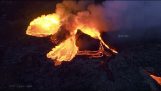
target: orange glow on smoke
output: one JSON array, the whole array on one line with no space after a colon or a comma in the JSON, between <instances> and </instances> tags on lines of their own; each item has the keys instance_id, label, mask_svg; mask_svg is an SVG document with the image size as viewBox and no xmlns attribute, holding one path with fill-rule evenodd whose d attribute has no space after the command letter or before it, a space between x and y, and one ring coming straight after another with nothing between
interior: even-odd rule
<instances>
[{"instance_id":1,"label":"orange glow on smoke","mask_svg":"<svg viewBox=\"0 0 161 91\"><path fill-rule=\"evenodd\" d=\"M151 74L150 77L154 79L160 86L161 84L161 77L157 76Z\"/></svg>"}]
</instances>

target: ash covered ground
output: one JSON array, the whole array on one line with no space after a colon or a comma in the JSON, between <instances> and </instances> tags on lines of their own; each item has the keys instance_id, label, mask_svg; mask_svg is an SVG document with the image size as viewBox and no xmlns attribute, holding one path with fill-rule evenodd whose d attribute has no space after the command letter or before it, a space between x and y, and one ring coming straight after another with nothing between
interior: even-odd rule
<instances>
[{"instance_id":1,"label":"ash covered ground","mask_svg":"<svg viewBox=\"0 0 161 91\"><path fill-rule=\"evenodd\" d=\"M38 38L32 37L25 35L25 31L29 23L33 18L45 13L53 13L52 9L56 3L57 2L49 2L45 5L41 2L14 1L1 1L1 21L0 42L1 40L0 47L0 90L3 89L11 90L16 89L22 90L26 89L37 90L42 90L65 91L82 91L86 90L91 91L149 91L160 91L161 87L151 78L148 75L145 70L151 73L161 76L161 42L158 40L154 40L135 42L124 43L119 45L114 43L118 49L119 53L114 57L109 60L99 59L93 59L77 57L71 62L65 63L58 67L55 67L50 59L47 59L45 55L52 47L52 45L48 38ZM102 65L100 61L105 61L106 63Z\"/></svg>"}]
</instances>

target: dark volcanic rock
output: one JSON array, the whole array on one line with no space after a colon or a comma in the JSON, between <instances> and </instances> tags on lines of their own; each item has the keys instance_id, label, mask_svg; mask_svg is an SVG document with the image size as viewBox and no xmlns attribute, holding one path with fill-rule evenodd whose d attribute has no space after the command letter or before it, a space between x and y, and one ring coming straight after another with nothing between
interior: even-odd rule
<instances>
[{"instance_id":1,"label":"dark volcanic rock","mask_svg":"<svg viewBox=\"0 0 161 91\"><path fill-rule=\"evenodd\" d=\"M24 46L24 44L20 44L15 47L9 47L4 54L4 57L0 67L1 68L0 72L1 74L0 78L1 84L0 83L1 88L16 89L20 89L21 87L24 89L41 90L45 89L46 90L66 91L67 90L74 91L81 90L104 91L137 91L135 90L142 91L147 91L154 90L159 91L160 88L158 84L145 73L144 70L154 69L150 71L156 74L160 74L161 70L160 66L161 64L160 58L161 52L160 53L161 48L161 44L150 44L138 45L135 47L128 48L120 51L116 57L109 60L101 59L93 59L77 57L72 61L63 63L61 66L55 67L51 60L47 59L45 55L46 53L45 49L49 49L46 44L44 44L46 41L38 43L40 44L38 46L36 42L29 46ZM101 61L110 61L103 65L109 70L107 70L102 69ZM113 80L110 80L110 76L109 71L110 71L113 77ZM32 42L34 41L31 41L28 43Z\"/></svg>"}]
</instances>

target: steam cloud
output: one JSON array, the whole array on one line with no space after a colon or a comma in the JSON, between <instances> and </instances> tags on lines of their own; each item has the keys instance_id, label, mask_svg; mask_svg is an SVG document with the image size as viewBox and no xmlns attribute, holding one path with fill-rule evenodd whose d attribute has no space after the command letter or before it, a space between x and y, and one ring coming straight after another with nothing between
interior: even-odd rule
<instances>
[{"instance_id":1,"label":"steam cloud","mask_svg":"<svg viewBox=\"0 0 161 91\"><path fill-rule=\"evenodd\" d=\"M93 26L93 23L99 30L100 31L108 31L109 35L113 38L119 41L120 39L131 40L147 40L152 38L161 39L161 11L160 13L161 7L161 1L105 1L101 3L103 4L97 5L94 4L94 1L90 0L91 1L85 0L81 0L79 1L64 1L61 3L57 4L56 11L61 17L65 19L69 19L70 20L66 20L68 24L66 25L70 24L69 26L73 25L72 23L68 23L69 22L73 22L73 21L76 15L78 19L81 23L87 24ZM109 32L114 32L118 34L115 34L115 35L111 33L111 36ZM71 16L70 17L72 18L65 18L67 17ZM91 20L93 22L90 24Z\"/></svg>"},{"instance_id":2,"label":"steam cloud","mask_svg":"<svg viewBox=\"0 0 161 91\"><path fill-rule=\"evenodd\" d=\"M72 30L72 29L68 29L68 28L72 28L71 26L73 25L73 29L76 22L74 21L77 20L81 25L81 23L92 27L92 26L96 27L99 31L107 31L108 23L106 20L105 11L104 13L105 9L102 5L95 5L94 2L95 1L89 0L90 1L86 0L82 0L78 1L63 1L63 2L56 5L56 13L60 15L62 20L63 20L63 22L65 21L67 27L66 28L66 29L71 30ZM69 25L70 27L68 27ZM78 19L75 19L76 18Z\"/></svg>"},{"instance_id":3,"label":"steam cloud","mask_svg":"<svg viewBox=\"0 0 161 91\"><path fill-rule=\"evenodd\" d=\"M115 30L121 35L128 35L123 37L129 37L125 39L127 40L142 40L157 39L161 39L161 11L160 13L161 7L161 1L106 1L102 3L106 9L106 19L112 24L112 28L109 30Z\"/></svg>"},{"instance_id":4,"label":"steam cloud","mask_svg":"<svg viewBox=\"0 0 161 91\"><path fill-rule=\"evenodd\" d=\"M106 9L106 15L107 17L112 19L112 23L113 22L115 23L115 27L118 28L132 29L135 28L147 28L155 26L160 26L161 22L161 11L160 13L161 5L161 1L106 1L103 3Z\"/></svg>"}]
</instances>

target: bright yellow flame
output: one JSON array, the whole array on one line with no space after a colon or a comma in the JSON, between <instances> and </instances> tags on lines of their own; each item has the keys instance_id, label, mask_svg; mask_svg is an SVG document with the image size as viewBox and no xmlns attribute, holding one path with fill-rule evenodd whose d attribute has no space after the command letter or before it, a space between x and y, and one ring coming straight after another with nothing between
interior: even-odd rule
<instances>
[{"instance_id":1,"label":"bright yellow flame","mask_svg":"<svg viewBox=\"0 0 161 91\"><path fill-rule=\"evenodd\" d=\"M42 16L37 18L32 21L31 22L28 28L27 29L26 34L33 36L40 37L44 37L50 35L51 35L57 32L61 24L60 23L60 19L59 15L55 14L51 14L47 15L42 15Z\"/></svg>"},{"instance_id":2,"label":"bright yellow flame","mask_svg":"<svg viewBox=\"0 0 161 91\"><path fill-rule=\"evenodd\" d=\"M151 74L150 77L152 77L160 86L161 84L161 77L156 76Z\"/></svg>"},{"instance_id":3,"label":"bright yellow flame","mask_svg":"<svg viewBox=\"0 0 161 91\"><path fill-rule=\"evenodd\" d=\"M77 53L78 49L78 48L75 43L76 43L76 41L75 36L72 36L70 37L60 44L54 48L53 47L52 51L50 51L47 55L47 57L52 59L57 61L55 62L60 64L62 61L69 61L73 59Z\"/></svg>"}]
</instances>

